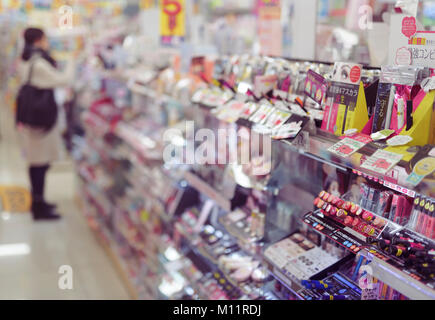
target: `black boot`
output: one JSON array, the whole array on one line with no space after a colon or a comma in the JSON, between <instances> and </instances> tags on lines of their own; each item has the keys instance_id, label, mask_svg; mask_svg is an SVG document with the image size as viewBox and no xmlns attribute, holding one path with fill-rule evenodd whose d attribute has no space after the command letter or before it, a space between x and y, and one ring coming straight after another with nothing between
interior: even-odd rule
<instances>
[{"instance_id":1,"label":"black boot","mask_svg":"<svg viewBox=\"0 0 435 320\"><path fill-rule=\"evenodd\" d=\"M45 207L46 205L49 209L54 210L58 207L56 206L58 205L47 202L44 201Z\"/></svg>"},{"instance_id":2,"label":"black boot","mask_svg":"<svg viewBox=\"0 0 435 320\"><path fill-rule=\"evenodd\" d=\"M44 202L40 201L34 201L31 208L34 221L35 220L57 220L61 218L61 216L55 212L55 210L49 206Z\"/></svg>"}]
</instances>

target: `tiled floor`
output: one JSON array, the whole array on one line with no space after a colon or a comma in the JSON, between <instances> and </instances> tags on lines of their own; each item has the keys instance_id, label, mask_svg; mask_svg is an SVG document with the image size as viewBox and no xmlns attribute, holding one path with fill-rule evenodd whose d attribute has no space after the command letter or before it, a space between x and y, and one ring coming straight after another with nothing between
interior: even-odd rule
<instances>
[{"instance_id":1,"label":"tiled floor","mask_svg":"<svg viewBox=\"0 0 435 320\"><path fill-rule=\"evenodd\" d=\"M75 175L71 164L65 162L54 166L49 172L47 179L46 194L47 200L59 204L59 212L64 216L60 222L33 222L29 214L0 215L0 245L11 244L29 244L30 254L12 256L8 255L0 255L0 299L129 299L128 294L111 262L88 227L82 214L78 209L74 201L75 186ZM0 105L0 185L11 185L28 186L26 166L21 157L19 148L16 143L16 139L10 114L7 109ZM71 265L73 272L73 290L59 290L58 281L61 276L58 272L61 265Z\"/></svg>"}]
</instances>

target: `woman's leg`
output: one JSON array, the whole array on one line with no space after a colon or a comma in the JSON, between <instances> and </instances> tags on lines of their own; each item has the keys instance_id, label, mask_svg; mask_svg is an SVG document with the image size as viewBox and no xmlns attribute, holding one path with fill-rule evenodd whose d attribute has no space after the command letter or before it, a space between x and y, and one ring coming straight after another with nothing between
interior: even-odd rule
<instances>
[{"instance_id":1,"label":"woman's leg","mask_svg":"<svg viewBox=\"0 0 435 320\"><path fill-rule=\"evenodd\" d=\"M44 194L46 174L49 168L49 165L45 165L41 166L31 166L29 169L29 175L31 184L32 202L32 212L34 220L44 219L48 219L52 220L54 219L58 219L60 216L55 213L52 206L46 203L44 199Z\"/></svg>"},{"instance_id":2,"label":"woman's leg","mask_svg":"<svg viewBox=\"0 0 435 320\"><path fill-rule=\"evenodd\" d=\"M44 199L45 180L46 174L49 168L49 165L45 165L41 166L31 166L29 169L29 174L30 178L31 186L32 199L36 202L45 202Z\"/></svg>"}]
</instances>

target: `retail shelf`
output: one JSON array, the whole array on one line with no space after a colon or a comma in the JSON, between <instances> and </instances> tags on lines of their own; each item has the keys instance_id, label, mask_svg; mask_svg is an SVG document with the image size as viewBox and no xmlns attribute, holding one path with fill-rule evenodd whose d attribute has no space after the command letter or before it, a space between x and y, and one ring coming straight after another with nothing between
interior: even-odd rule
<instances>
[{"instance_id":1,"label":"retail shelf","mask_svg":"<svg viewBox=\"0 0 435 320\"><path fill-rule=\"evenodd\" d=\"M375 181L393 190L407 195L413 197L418 193L428 196L430 196L431 186L435 186L435 182L427 177L416 187L409 184L406 180L409 174L407 168L408 162L402 160L392 169L384 175L361 168L362 160L372 155L375 151L379 149L373 142L369 143L347 158L338 157L327 150L331 146L340 141L340 137L312 126L312 128L305 128L299 135L300 138L293 141L287 140L273 140L273 143L279 143L284 145L293 151L323 163L334 166L342 170L352 170L356 173L363 174ZM250 129L253 125L251 121L240 119L236 123ZM211 116L215 117L211 111L214 108L205 108ZM310 127L309 123L306 127Z\"/></svg>"},{"instance_id":2,"label":"retail shelf","mask_svg":"<svg viewBox=\"0 0 435 320\"><path fill-rule=\"evenodd\" d=\"M206 182L190 171L186 171L184 175L185 180L193 187L198 191L205 195L216 202L220 207L226 211L231 211L231 204L230 200L226 198L213 188Z\"/></svg>"},{"instance_id":3,"label":"retail shelf","mask_svg":"<svg viewBox=\"0 0 435 320\"><path fill-rule=\"evenodd\" d=\"M161 94L152 89L149 89L148 87L135 83L129 83L128 88L134 93L146 96L150 98L162 101L162 102L175 101L172 97L166 94Z\"/></svg>"},{"instance_id":4,"label":"retail shelf","mask_svg":"<svg viewBox=\"0 0 435 320\"><path fill-rule=\"evenodd\" d=\"M401 293L411 299L420 300L431 300L435 299L435 288L432 288L416 279L409 274L393 266L387 262L377 257L367 249L363 249L360 253L373 262L370 265L372 273L372 276L380 280Z\"/></svg>"},{"instance_id":5,"label":"retail shelf","mask_svg":"<svg viewBox=\"0 0 435 320\"><path fill-rule=\"evenodd\" d=\"M435 299L435 289L418 280L416 275L412 275L394 266L387 261L380 258L376 255L377 251L376 250L372 250L366 246L357 253L361 254L371 261L370 265L372 272L372 276L380 280L409 298L418 300L427 299L425 300ZM341 245L341 243L336 241L332 236L322 232L318 229L314 228L312 229L329 237ZM346 232L344 228L341 232ZM307 223L307 225L311 226L313 225Z\"/></svg>"},{"instance_id":6,"label":"retail shelf","mask_svg":"<svg viewBox=\"0 0 435 320\"><path fill-rule=\"evenodd\" d=\"M291 279L282 273L276 265L266 257L264 255L263 258L265 262L266 262L273 277L286 287L289 290L300 300L305 300L296 292L302 289L302 287L299 283L294 280Z\"/></svg>"},{"instance_id":7,"label":"retail shelf","mask_svg":"<svg viewBox=\"0 0 435 320\"><path fill-rule=\"evenodd\" d=\"M112 239L106 233L104 236L92 225L90 225L90 228L99 243L104 250L114 266L116 270L120 276L129 294L132 299L137 300L139 296L138 292L135 287L132 280L128 275L128 272L126 267L122 260L114 250L114 243ZM80 209L84 210L85 206L81 197L78 195L74 198Z\"/></svg>"}]
</instances>

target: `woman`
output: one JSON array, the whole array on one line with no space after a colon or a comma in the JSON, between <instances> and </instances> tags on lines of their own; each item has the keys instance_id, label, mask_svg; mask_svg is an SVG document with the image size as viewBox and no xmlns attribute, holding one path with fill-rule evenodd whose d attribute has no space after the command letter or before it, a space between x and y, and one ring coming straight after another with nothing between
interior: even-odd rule
<instances>
[{"instance_id":1,"label":"woman","mask_svg":"<svg viewBox=\"0 0 435 320\"><path fill-rule=\"evenodd\" d=\"M44 198L44 189L46 173L49 168L51 163L60 159L62 148L61 132L57 124L47 132L18 123L18 130L19 140L25 157L29 166L29 175L31 184L32 202L31 210L34 220L55 220L61 218L55 211L55 206L46 202ZM27 82L30 76L30 85L42 89L49 89L54 90L55 87L65 86L72 82L74 77L74 67L71 60L67 65L65 72L58 71L56 61L48 54L49 46L49 42L42 29L34 28L27 28L24 33L25 46L21 58L20 70L21 79L23 83Z\"/></svg>"}]
</instances>

